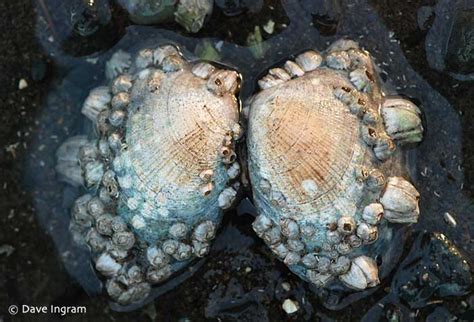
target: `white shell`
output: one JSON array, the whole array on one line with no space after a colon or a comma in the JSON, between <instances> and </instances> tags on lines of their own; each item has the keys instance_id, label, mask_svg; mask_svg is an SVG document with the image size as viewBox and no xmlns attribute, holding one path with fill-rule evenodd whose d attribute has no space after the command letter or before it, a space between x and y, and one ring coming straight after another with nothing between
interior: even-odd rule
<instances>
[{"instance_id":1,"label":"white shell","mask_svg":"<svg viewBox=\"0 0 474 322\"><path fill-rule=\"evenodd\" d=\"M380 201L383 206L385 211L384 218L393 223L415 223L418 221L419 213L419 207L418 202L420 195L413 185L406 180L400 177L389 177L386 188Z\"/></svg>"}]
</instances>

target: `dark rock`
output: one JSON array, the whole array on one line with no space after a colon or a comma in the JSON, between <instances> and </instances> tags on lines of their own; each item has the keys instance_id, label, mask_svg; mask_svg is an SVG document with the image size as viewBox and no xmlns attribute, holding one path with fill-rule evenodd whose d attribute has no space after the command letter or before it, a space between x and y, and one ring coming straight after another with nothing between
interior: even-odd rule
<instances>
[{"instance_id":1,"label":"dark rock","mask_svg":"<svg viewBox=\"0 0 474 322\"><path fill-rule=\"evenodd\" d=\"M430 301L450 296L459 296L467 293L472 283L472 276L470 270L469 264L454 244L447 239L443 234L437 233L425 233L418 236L409 254L402 263L393 280L392 285L392 291L409 304L413 308L419 308L428 305Z\"/></svg>"}]
</instances>

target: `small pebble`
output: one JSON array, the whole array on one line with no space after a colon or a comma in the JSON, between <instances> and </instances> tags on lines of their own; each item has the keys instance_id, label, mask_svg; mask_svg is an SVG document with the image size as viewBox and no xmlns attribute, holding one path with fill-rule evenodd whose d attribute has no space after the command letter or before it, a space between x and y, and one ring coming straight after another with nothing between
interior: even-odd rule
<instances>
[{"instance_id":1,"label":"small pebble","mask_svg":"<svg viewBox=\"0 0 474 322\"><path fill-rule=\"evenodd\" d=\"M251 267L246 267L245 269L245 273L250 273L252 271Z\"/></svg>"},{"instance_id":2,"label":"small pebble","mask_svg":"<svg viewBox=\"0 0 474 322\"><path fill-rule=\"evenodd\" d=\"M287 282L283 282L281 286L282 286L283 290L288 291L292 290L291 289L291 285Z\"/></svg>"},{"instance_id":3,"label":"small pebble","mask_svg":"<svg viewBox=\"0 0 474 322\"><path fill-rule=\"evenodd\" d=\"M7 244L3 244L5 245L0 246L0 255L1 255L5 254L7 257L11 255L15 250L16 249L12 246Z\"/></svg>"},{"instance_id":4,"label":"small pebble","mask_svg":"<svg viewBox=\"0 0 474 322\"><path fill-rule=\"evenodd\" d=\"M299 303L290 299L286 299L283 303L282 306L283 310L288 314L291 314L297 312L299 308Z\"/></svg>"},{"instance_id":5,"label":"small pebble","mask_svg":"<svg viewBox=\"0 0 474 322\"><path fill-rule=\"evenodd\" d=\"M264 31L269 34L272 34L274 31L275 23L274 21L270 19L263 27Z\"/></svg>"},{"instance_id":6,"label":"small pebble","mask_svg":"<svg viewBox=\"0 0 474 322\"><path fill-rule=\"evenodd\" d=\"M457 225L457 223L453 216L448 212L445 212L443 215L444 220L448 225L452 227L456 227Z\"/></svg>"},{"instance_id":7,"label":"small pebble","mask_svg":"<svg viewBox=\"0 0 474 322\"><path fill-rule=\"evenodd\" d=\"M28 87L28 84L26 80L24 79L20 79L18 86L18 87L20 90L24 89Z\"/></svg>"}]
</instances>

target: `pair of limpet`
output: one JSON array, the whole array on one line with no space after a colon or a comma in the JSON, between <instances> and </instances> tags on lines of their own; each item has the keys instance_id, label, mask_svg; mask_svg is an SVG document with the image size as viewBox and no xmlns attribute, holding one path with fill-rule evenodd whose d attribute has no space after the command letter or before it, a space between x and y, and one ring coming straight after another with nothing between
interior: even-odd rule
<instances>
[{"instance_id":1,"label":"pair of limpet","mask_svg":"<svg viewBox=\"0 0 474 322\"><path fill-rule=\"evenodd\" d=\"M71 228L76 240L91 247L96 269L107 278L106 289L113 299L123 305L144 299L153 285L164 281L195 258L206 256L220 223L223 210L235 205L242 176L249 176L255 205L259 214L252 225L256 233L291 270L310 283L322 288L336 278L352 289L361 290L379 284L378 268L370 248L391 223L416 223L419 215L418 193L410 182L393 174L401 163L396 150L397 145L420 142L423 130L419 110L413 103L398 97L384 97L370 56L353 41L339 40L323 52L307 51L279 67L273 68L259 81L260 91L248 100L243 109L244 118L240 120L238 92L241 77L236 71L219 68L208 62L187 61L172 44L142 50L134 57L120 50L107 62L106 73L109 85L92 89L81 110L96 126L95 138L82 136L71 138L59 148L57 170L70 184L86 186L88 192L77 199L72 211ZM244 134L241 122L246 124L247 160L237 160L236 144ZM248 173L240 173L240 162L245 162Z\"/></svg>"}]
</instances>

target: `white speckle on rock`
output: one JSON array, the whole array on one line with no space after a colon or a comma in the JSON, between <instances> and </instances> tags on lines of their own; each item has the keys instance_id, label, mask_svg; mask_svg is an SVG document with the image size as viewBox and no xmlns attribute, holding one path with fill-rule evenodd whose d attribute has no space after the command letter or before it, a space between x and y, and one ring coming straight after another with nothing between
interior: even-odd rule
<instances>
[{"instance_id":1,"label":"white speckle on rock","mask_svg":"<svg viewBox=\"0 0 474 322\"><path fill-rule=\"evenodd\" d=\"M24 89L28 87L28 84L26 80L24 79L20 79L18 86L19 90L20 90Z\"/></svg>"},{"instance_id":2,"label":"white speckle on rock","mask_svg":"<svg viewBox=\"0 0 474 322\"><path fill-rule=\"evenodd\" d=\"M283 303L282 306L283 310L288 314L292 314L298 311L299 307L299 303L290 299L286 299Z\"/></svg>"},{"instance_id":3,"label":"white speckle on rock","mask_svg":"<svg viewBox=\"0 0 474 322\"><path fill-rule=\"evenodd\" d=\"M307 179L302 182L302 186L305 191L308 195L312 197L317 193L318 189L317 185L315 181L311 179Z\"/></svg>"},{"instance_id":4,"label":"white speckle on rock","mask_svg":"<svg viewBox=\"0 0 474 322\"><path fill-rule=\"evenodd\" d=\"M145 227L146 225L142 217L138 215L136 215L132 218L131 222L132 226L136 229L141 229Z\"/></svg>"},{"instance_id":5,"label":"white speckle on rock","mask_svg":"<svg viewBox=\"0 0 474 322\"><path fill-rule=\"evenodd\" d=\"M137 198L132 197L127 200L127 205L130 210L136 210L138 208L139 202Z\"/></svg>"},{"instance_id":6,"label":"white speckle on rock","mask_svg":"<svg viewBox=\"0 0 474 322\"><path fill-rule=\"evenodd\" d=\"M453 216L448 212L445 212L443 215L444 220L448 225L452 227L456 227L457 225L457 223Z\"/></svg>"}]
</instances>

